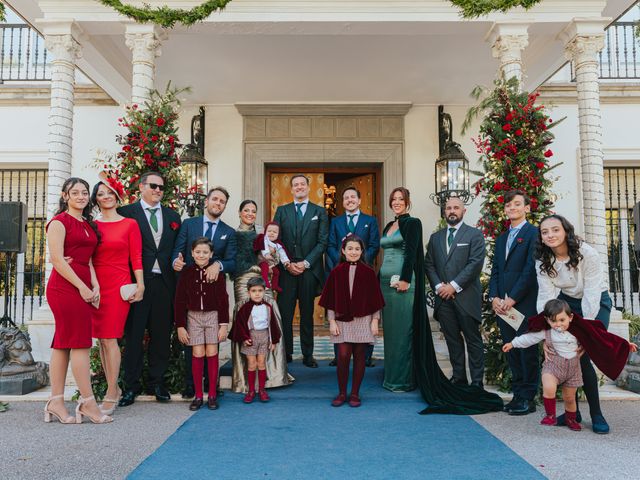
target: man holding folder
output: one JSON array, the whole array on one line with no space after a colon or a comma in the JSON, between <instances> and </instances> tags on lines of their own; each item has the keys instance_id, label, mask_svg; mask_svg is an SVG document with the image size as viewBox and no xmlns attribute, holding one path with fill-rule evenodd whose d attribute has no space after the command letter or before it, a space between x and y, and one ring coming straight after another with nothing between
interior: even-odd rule
<instances>
[{"instance_id":1,"label":"man holding folder","mask_svg":"<svg viewBox=\"0 0 640 480\"><path fill-rule=\"evenodd\" d=\"M530 211L530 199L525 192L518 190L511 190L504 197L505 213L510 222L510 229L496 239L489 288L489 297L504 343L511 342L515 336L526 333L528 329L527 318L537 315L536 304L538 289L535 267L534 253L538 239L538 229L526 221L526 216ZM515 349L507 353L507 359L512 375L512 390L514 395L512 401L505 405L504 411L512 415L524 415L535 412L536 408L534 400L537 391L540 375L539 370L538 349L535 345L525 349ZM523 315L524 319L517 330L503 319L500 315L508 316L510 309L515 309Z\"/></svg>"}]
</instances>

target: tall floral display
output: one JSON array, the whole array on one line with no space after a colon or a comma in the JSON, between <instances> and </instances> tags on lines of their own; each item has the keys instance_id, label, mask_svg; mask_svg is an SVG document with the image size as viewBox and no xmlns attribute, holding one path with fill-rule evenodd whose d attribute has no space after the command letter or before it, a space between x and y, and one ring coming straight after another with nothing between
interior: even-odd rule
<instances>
[{"instance_id":1,"label":"tall floral display","mask_svg":"<svg viewBox=\"0 0 640 480\"><path fill-rule=\"evenodd\" d=\"M98 160L99 166L121 182L124 192L124 200L130 204L138 199L140 176L147 171L157 171L163 176L166 187L162 202L166 206L175 209L179 208L178 198L180 191L186 191L187 180L180 167L179 155L182 149L177 134L177 122L180 103L178 96L186 90L168 87L163 94L155 90L151 92L149 100L143 105L127 105L124 116L118 119L119 125L127 129L129 133L115 137L122 149L114 155L106 155L107 160Z\"/></svg>"},{"instance_id":2,"label":"tall floral display","mask_svg":"<svg viewBox=\"0 0 640 480\"><path fill-rule=\"evenodd\" d=\"M504 212L504 193L517 188L524 191L531 197L531 212L528 218L534 224L538 224L543 217L551 212L554 202L554 196L551 190L554 179L549 172L558 165L552 164L553 152L550 146L554 138L550 130L563 119L554 122L549 116L544 106L537 103L539 93L520 92L517 80L512 78L506 81L496 81L494 90L477 87L472 94L476 100L482 99L477 106L470 108L463 126L463 132L469 127L474 118L483 115L478 137L474 139L482 166L479 179L475 185L475 193L482 197L481 217L477 225L482 231L487 241L489 261L492 259L495 239L509 228L509 221ZM505 389L509 387L511 378L505 356L500 349L502 344L493 313L487 305L484 317L487 380Z\"/></svg>"}]
</instances>

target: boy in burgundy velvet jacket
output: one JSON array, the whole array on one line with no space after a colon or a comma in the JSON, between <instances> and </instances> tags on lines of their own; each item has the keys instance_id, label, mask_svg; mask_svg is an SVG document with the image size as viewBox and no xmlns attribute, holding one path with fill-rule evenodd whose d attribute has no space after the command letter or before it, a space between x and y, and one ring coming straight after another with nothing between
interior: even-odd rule
<instances>
[{"instance_id":1,"label":"boy in burgundy velvet jacket","mask_svg":"<svg viewBox=\"0 0 640 480\"><path fill-rule=\"evenodd\" d=\"M219 362L218 357L218 343L226 340L229 320L229 303L224 275L219 275L216 281L209 283L206 279L206 269L213 254L213 245L207 237L196 238L192 245L192 253L195 263L182 271L177 285L174 306L174 316L179 340L184 344L193 347L192 369L195 391L195 396L189 408L193 411L198 410L203 404L203 387L204 357L206 356L209 379L208 408L212 410L217 409L216 391Z\"/></svg>"}]
</instances>

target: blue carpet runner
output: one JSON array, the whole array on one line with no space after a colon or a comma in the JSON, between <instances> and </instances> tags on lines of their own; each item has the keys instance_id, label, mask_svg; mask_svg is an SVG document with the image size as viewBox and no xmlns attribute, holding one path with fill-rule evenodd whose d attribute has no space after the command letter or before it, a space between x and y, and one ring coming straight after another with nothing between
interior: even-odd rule
<instances>
[{"instance_id":1,"label":"blue carpet runner","mask_svg":"<svg viewBox=\"0 0 640 480\"><path fill-rule=\"evenodd\" d=\"M164 478L171 479L297 479L481 479L492 478L527 479L545 478L540 473L470 417L450 415L417 415L424 405L418 393L391 393L381 387L383 370L381 361L376 367L367 369L361 395L363 403L360 408L351 408L346 404L338 408L331 407L330 402L337 392L335 370L323 361L318 369L308 369L296 361L289 367L297 382L289 387L270 390L271 403L242 404L242 395L225 392L218 411L210 411L204 408L193 415L151 455L129 475L130 479Z\"/></svg>"}]
</instances>

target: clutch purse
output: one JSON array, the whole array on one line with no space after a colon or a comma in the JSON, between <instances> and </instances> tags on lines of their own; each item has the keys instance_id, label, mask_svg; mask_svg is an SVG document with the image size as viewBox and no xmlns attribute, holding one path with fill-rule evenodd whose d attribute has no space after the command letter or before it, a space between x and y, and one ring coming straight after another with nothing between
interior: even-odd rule
<instances>
[{"instance_id":1,"label":"clutch purse","mask_svg":"<svg viewBox=\"0 0 640 480\"><path fill-rule=\"evenodd\" d=\"M390 278L390 287L395 287L400 280L400 275L392 275Z\"/></svg>"},{"instance_id":2,"label":"clutch purse","mask_svg":"<svg viewBox=\"0 0 640 480\"><path fill-rule=\"evenodd\" d=\"M133 283L131 284L126 284L120 287L120 293L122 300L126 301L136 292L137 288L137 284Z\"/></svg>"}]
</instances>

